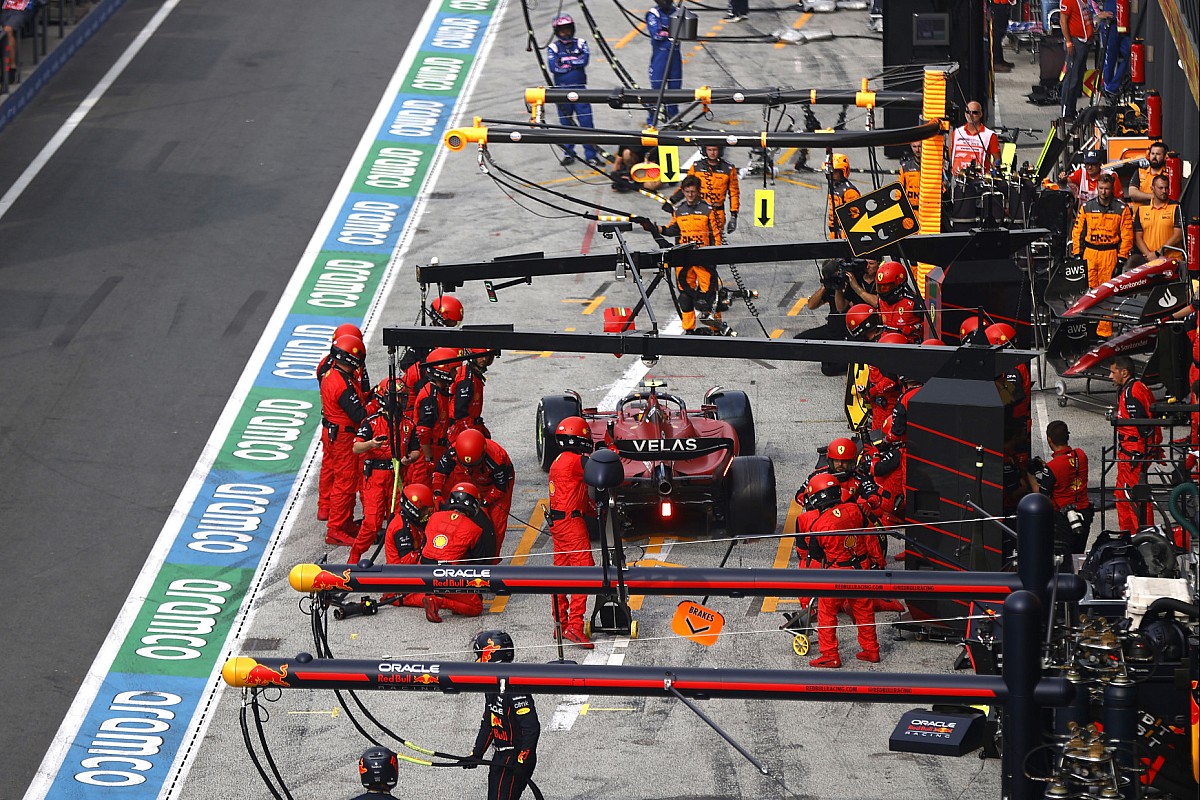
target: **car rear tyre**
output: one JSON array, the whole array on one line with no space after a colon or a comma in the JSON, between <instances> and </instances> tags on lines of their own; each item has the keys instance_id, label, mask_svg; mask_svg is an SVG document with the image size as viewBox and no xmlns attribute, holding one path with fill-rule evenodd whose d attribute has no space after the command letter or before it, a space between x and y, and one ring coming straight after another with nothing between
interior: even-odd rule
<instances>
[{"instance_id":1,"label":"car rear tyre","mask_svg":"<svg viewBox=\"0 0 1200 800\"><path fill-rule=\"evenodd\" d=\"M734 536L768 536L775 532L777 521L776 485L773 461L766 457L754 456L741 456L734 459L729 472L729 508L726 522L727 528Z\"/></svg>"},{"instance_id":2,"label":"car rear tyre","mask_svg":"<svg viewBox=\"0 0 1200 800\"><path fill-rule=\"evenodd\" d=\"M724 390L711 395L709 401L717 407L717 418L730 424L737 434L739 442L738 456L753 456L756 451L756 438L753 414L748 396L740 390Z\"/></svg>"},{"instance_id":3,"label":"car rear tyre","mask_svg":"<svg viewBox=\"0 0 1200 800\"><path fill-rule=\"evenodd\" d=\"M556 440L555 432L559 424L565 419L572 416L581 416L582 409L578 400L570 395L544 396L538 404L536 415L535 440L537 456L542 469L547 472L561 451Z\"/></svg>"}]
</instances>

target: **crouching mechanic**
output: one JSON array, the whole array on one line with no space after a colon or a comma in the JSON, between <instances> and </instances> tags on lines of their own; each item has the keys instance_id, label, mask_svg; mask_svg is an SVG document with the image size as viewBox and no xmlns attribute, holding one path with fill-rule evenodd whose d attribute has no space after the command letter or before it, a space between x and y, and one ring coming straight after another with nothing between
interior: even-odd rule
<instances>
[{"instance_id":1,"label":"crouching mechanic","mask_svg":"<svg viewBox=\"0 0 1200 800\"><path fill-rule=\"evenodd\" d=\"M596 514L596 508L584 480L584 465L593 448L589 425L582 417L572 416L565 419L557 426L555 436L561 451L549 469L549 515L555 566L595 566L585 519ZM584 632L583 620L586 612L587 594L571 595L556 595L553 600L557 605L558 617L563 627L563 637L587 649L595 647Z\"/></svg>"},{"instance_id":2,"label":"crouching mechanic","mask_svg":"<svg viewBox=\"0 0 1200 800\"><path fill-rule=\"evenodd\" d=\"M426 539L425 532L427 524L435 509L434 495L431 489L423 484L408 484L403 489L396 513L389 524L384 536L384 551L387 564L419 564ZM380 597L380 604L393 604L421 608L425 597L423 593L396 594L387 593Z\"/></svg>"},{"instance_id":3,"label":"crouching mechanic","mask_svg":"<svg viewBox=\"0 0 1200 800\"><path fill-rule=\"evenodd\" d=\"M381 746L375 746L365 751L358 761L359 774L362 785L367 791L356 796L353 800L382 800L395 798L391 791L398 784L398 757L395 752Z\"/></svg>"},{"instance_id":4,"label":"crouching mechanic","mask_svg":"<svg viewBox=\"0 0 1200 800\"><path fill-rule=\"evenodd\" d=\"M470 756L461 763L464 768L473 769L480 764L489 747L495 748L488 778L488 800L517 800L530 781L536 765L536 751L541 727L532 695L505 690L499 693L487 693L479 731ZM472 645L478 663L512 663L515 657L514 642L508 633L497 629L478 633ZM501 680L501 686L506 687L507 683Z\"/></svg>"},{"instance_id":5,"label":"crouching mechanic","mask_svg":"<svg viewBox=\"0 0 1200 800\"><path fill-rule=\"evenodd\" d=\"M809 535L804 537L810 554L819 554L828 569L861 569L865 567L882 568L884 561L876 536L863 533L865 520L857 504L842 502L842 488L835 477L827 473L821 473L813 477L808 487L810 509L797 520L797 530L800 535L851 530L847 535ZM876 663L880 660L879 646L875 629L874 604L869 598L823 598L818 599L818 638L821 654L809 662L814 667L841 668L837 629L837 613L844 608L856 624L861 651L855 655L860 660Z\"/></svg>"},{"instance_id":6,"label":"crouching mechanic","mask_svg":"<svg viewBox=\"0 0 1200 800\"><path fill-rule=\"evenodd\" d=\"M443 510L432 514L426 527L426 540L421 559L424 564L457 564L465 562L474 566L481 566L495 559L495 539L489 518L480 506L479 491L473 484L464 482L453 486ZM478 617L482 612L482 596L477 593L457 594L426 594L422 601L428 622L442 623L439 611L448 610L462 616Z\"/></svg>"},{"instance_id":7,"label":"crouching mechanic","mask_svg":"<svg viewBox=\"0 0 1200 800\"><path fill-rule=\"evenodd\" d=\"M515 474L513 464L507 452L501 445L475 429L467 429L458 434L450 448L446 450L433 470L432 485L435 495L440 497L445 486L465 482L473 483L480 491L482 505L491 520L496 541L497 555L501 551L507 527L515 483Z\"/></svg>"}]
</instances>

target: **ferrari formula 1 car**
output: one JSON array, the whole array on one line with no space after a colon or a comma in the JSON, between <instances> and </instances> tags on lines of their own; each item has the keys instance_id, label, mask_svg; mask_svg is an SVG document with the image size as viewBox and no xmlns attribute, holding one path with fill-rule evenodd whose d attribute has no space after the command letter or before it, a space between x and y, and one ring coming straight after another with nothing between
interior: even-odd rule
<instances>
[{"instance_id":1,"label":"ferrari formula 1 car","mask_svg":"<svg viewBox=\"0 0 1200 800\"><path fill-rule=\"evenodd\" d=\"M536 449L542 468L547 471L560 452L554 433L559 423L568 416L581 416L588 422L595 448L610 448L619 454L624 470L624 483L612 492L617 529L627 532L646 524L658 529L673 526L681 517L702 515L705 529L715 524L734 535L770 535L776 531L777 511L774 466L770 458L754 455L756 441L752 410L746 393L715 388L707 392L699 409L689 409L680 397L659 390L667 387L662 381L644 381L611 411L584 408L577 392L542 397L536 412Z\"/></svg>"}]
</instances>

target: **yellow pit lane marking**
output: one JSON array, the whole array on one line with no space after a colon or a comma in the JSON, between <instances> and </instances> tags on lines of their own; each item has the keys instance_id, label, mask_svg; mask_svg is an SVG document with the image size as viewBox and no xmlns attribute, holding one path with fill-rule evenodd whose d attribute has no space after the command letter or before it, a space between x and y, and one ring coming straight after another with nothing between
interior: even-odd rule
<instances>
[{"instance_id":1,"label":"yellow pit lane marking","mask_svg":"<svg viewBox=\"0 0 1200 800\"><path fill-rule=\"evenodd\" d=\"M773 564L774 569L783 569L788 567L795 544L795 536L784 536L780 540L776 555ZM764 597L761 606L762 613L772 613L776 611L780 603L796 603L795 598ZM783 527L785 531L794 530L799 506L794 500L789 503L788 513Z\"/></svg>"},{"instance_id":2,"label":"yellow pit lane marking","mask_svg":"<svg viewBox=\"0 0 1200 800\"><path fill-rule=\"evenodd\" d=\"M808 298L806 297L800 297L795 303L787 312L787 316L792 317L797 316L802 308L806 305Z\"/></svg>"},{"instance_id":3,"label":"yellow pit lane marking","mask_svg":"<svg viewBox=\"0 0 1200 800\"><path fill-rule=\"evenodd\" d=\"M816 185L779 176L777 180L783 181L791 184L800 186L811 189L819 189L823 188Z\"/></svg>"},{"instance_id":4,"label":"yellow pit lane marking","mask_svg":"<svg viewBox=\"0 0 1200 800\"><path fill-rule=\"evenodd\" d=\"M651 561L656 563L660 566L668 566L669 562L662 562L648 556L668 555L672 546L678 539L673 537L651 536L641 562ZM640 610L645 599L645 595L631 595L628 599L628 605L631 611Z\"/></svg>"},{"instance_id":5,"label":"yellow pit lane marking","mask_svg":"<svg viewBox=\"0 0 1200 800\"><path fill-rule=\"evenodd\" d=\"M580 312L584 315L592 315L600 305L607 297L601 294L600 296L593 298L589 304Z\"/></svg>"},{"instance_id":6,"label":"yellow pit lane marking","mask_svg":"<svg viewBox=\"0 0 1200 800\"><path fill-rule=\"evenodd\" d=\"M771 332L770 337L772 339L776 339L780 337L784 333L784 329L775 329Z\"/></svg>"},{"instance_id":7,"label":"yellow pit lane marking","mask_svg":"<svg viewBox=\"0 0 1200 800\"><path fill-rule=\"evenodd\" d=\"M614 49L621 49L647 28L644 21L638 23L636 27L615 43Z\"/></svg>"},{"instance_id":8,"label":"yellow pit lane marking","mask_svg":"<svg viewBox=\"0 0 1200 800\"><path fill-rule=\"evenodd\" d=\"M512 354L529 355L536 355L543 358L547 358L551 356L554 351L543 351L521 350L513 350Z\"/></svg>"},{"instance_id":9,"label":"yellow pit lane marking","mask_svg":"<svg viewBox=\"0 0 1200 800\"><path fill-rule=\"evenodd\" d=\"M521 566L525 564L539 535L545 520L545 509L548 504L548 498L539 499L513 556L508 563L512 566ZM503 613L509 599L507 595L494 597L489 608L489 613Z\"/></svg>"},{"instance_id":10,"label":"yellow pit lane marking","mask_svg":"<svg viewBox=\"0 0 1200 800\"><path fill-rule=\"evenodd\" d=\"M583 716L589 713L602 712L635 712L640 710L636 708L606 708L594 707L587 703L584 703L580 708L579 715Z\"/></svg>"},{"instance_id":11,"label":"yellow pit lane marking","mask_svg":"<svg viewBox=\"0 0 1200 800\"><path fill-rule=\"evenodd\" d=\"M332 718L337 718L339 714L339 709L335 707L330 711L325 711L321 710L315 711L288 711L288 715L318 715L329 716Z\"/></svg>"}]
</instances>

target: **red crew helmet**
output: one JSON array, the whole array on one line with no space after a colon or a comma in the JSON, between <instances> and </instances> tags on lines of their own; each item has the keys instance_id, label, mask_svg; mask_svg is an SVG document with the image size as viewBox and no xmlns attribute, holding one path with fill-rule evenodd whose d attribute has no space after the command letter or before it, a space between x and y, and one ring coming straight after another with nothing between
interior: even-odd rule
<instances>
[{"instance_id":1,"label":"red crew helmet","mask_svg":"<svg viewBox=\"0 0 1200 800\"><path fill-rule=\"evenodd\" d=\"M845 461L854 461L858 454L857 447L853 440L845 437L840 437L831 441L827 449L827 456L830 460Z\"/></svg>"},{"instance_id":2,"label":"red crew helmet","mask_svg":"<svg viewBox=\"0 0 1200 800\"><path fill-rule=\"evenodd\" d=\"M889 332L884 334L879 338L878 342L886 344L908 344L910 343L907 337L902 334L895 332Z\"/></svg>"},{"instance_id":3,"label":"red crew helmet","mask_svg":"<svg viewBox=\"0 0 1200 800\"><path fill-rule=\"evenodd\" d=\"M942 347L947 346L945 342L938 338L928 338L921 342L922 346L935 346Z\"/></svg>"},{"instance_id":4,"label":"red crew helmet","mask_svg":"<svg viewBox=\"0 0 1200 800\"><path fill-rule=\"evenodd\" d=\"M336 328L330 341L335 341L343 335L351 335L361 340L365 340L363 334L360 328L356 325L352 323L343 323Z\"/></svg>"},{"instance_id":5,"label":"red crew helmet","mask_svg":"<svg viewBox=\"0 0 1200 800\"><path fill-rule=\"evenodd\" d=\"M878 323L874 308L865 303L859 303L850 307L846 313L845 324L849 337L853 339L864 339Z\"/></svg>"},{"instance_id":6,"label":"red crew helmet","mask_svg":"<svg viewBox=\"0 0 1200 800\"><path fill-rule=\"evenodd\" d=\"M900 262L889 260L880 263L876 273L876 289L881 294L887 294L899 288L904 283L907 276L905 268Z\"/></svg>"},{"instance_id":7,"label":"red crew helmet","mask_svg":"<svg viewBox=\"0 0 1200 800\"><path fill-rule=\"evenodd\" d=\"M434 494L428 485L416 483L405 486L400 501L400 507L401 513L408 522L415 524L424 524L433 513L435 506Z\"/></svg>"},{"instance_id":8,"label":"red crew helmet","mask_svg":"<svg viewBox=\"0 0 1200 800\"><path fill-rule=\"evenodd\" d=\"M479 430L471 428L460 432L454 442L454 448L459 463L464 466L471 466L479 463L485 451L486 438Z\"/></svg>"},{"instance_id":9,"label":"red crew helmet","mask_svg":"<svg viewBox=\"0 0 1200 800\"><path fill-rule=\"evenodd\" d=\"M990 345L1006 345L1015 346L1015 341L1016 331L1012 326L1006 323L996 323L985 328L985 335Z\"/></svg>"},{"instance_id":10,"label":"red crew helmet","mask_svg":"<svg viewBox=\"0 0 1200 800\"><path fill-rule=\"evenodd\" d=\"M447 294L434 299L429 306L430 314L435 325L443 327L456 327L464 320L464 311L462 303L455 296Z\"/></svg>"},{"instance_id":11,"label":"red crew helmet","mask_svg":"<svg viewBox=\"0 0 1200 800\"><path fill-rule=\"evenodd\" d=\"M461 482L453 486L445 503L445 508L462 510L468 513L477 512L480 506L480 493L475 484L468 482Z\"/></svg>"},{"instance_id":12,"label":"red crew helmet","mask_svg":"<svg viewBox=\"0 0 1200 800\"><path fill-rule=\"evenodd\" d=\"M382 407L386 408L390 393L394 389L396 396L397 407L402 408L406 405L408 389L405 383L401 379L383 378L373 391L375 397Z\"/></svg>"},{"instance_id":13,"label":"red crew helmet","mask_svg":"<svg viewBox=\"0 0 1200 800\"><path fill-rule=\"evenodd\" d=\"M359 370L363 367L366 353L365 346L360 338L350 335L344 335L334 340L329 353L333 359L349 366L354 370Z\"/></svg>"},{"instance_id":14,"label":"red crew helmet","mask_svg":"<svg viewBox=\"0 0 1200 800\"><path fill-rule=\"evenodd\" d=\"M556 428L555 437L558 444L561 449L577 452L591 452L592 448L591 432L588 423L581 416L571 416L562 420Z\"/></svg>"},{"instance_id":15,"label":"red crew helmet","mask_svg":"<svg viewBox=\"0 0 1200 800\"><path fill-rule=\"evenodd\" d=\"M809 481L806 494L806 502L813 508L824 510L840 502L842 491L839 481L835 476L827 472L823 472L813 476Z\"/></svg>"},{"instance_id":16,"label":"red crew helmet","mask_svg":"<svg viewBox=\"0 0 1200 800\"><path fill-rule=\"evenodd\" d=\"M443 347L434 349L426 358L423 370L428 378L448 385L454 380L459 365L453 362L461 357L461 350L454 348Z\"/></svg>"}]
</instances>

